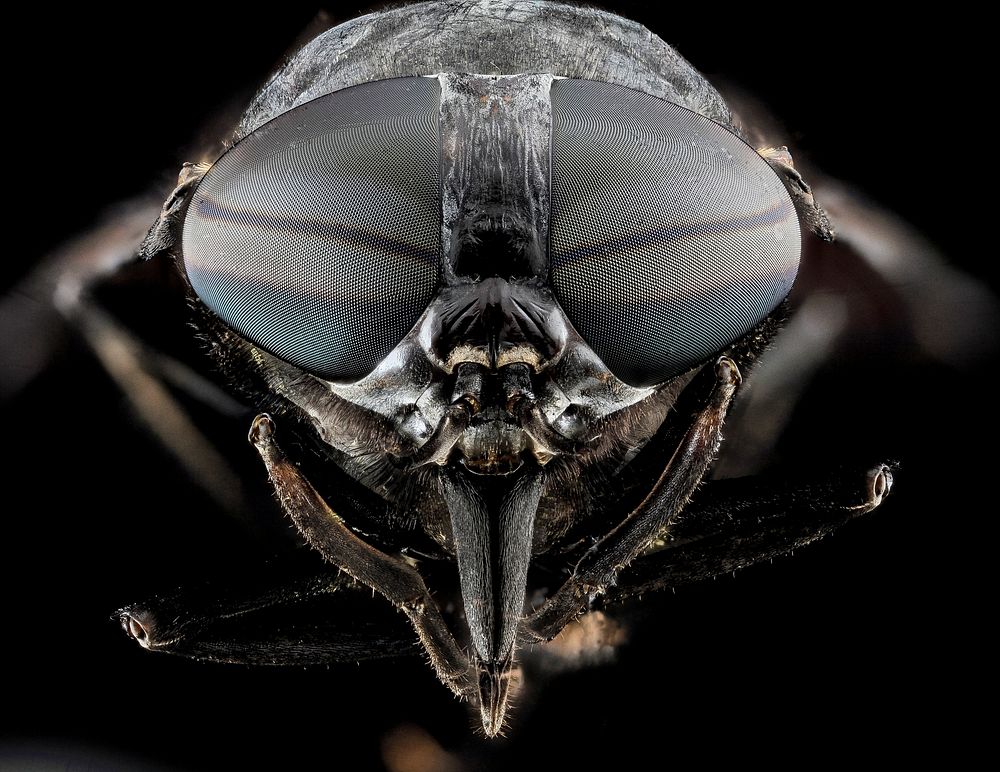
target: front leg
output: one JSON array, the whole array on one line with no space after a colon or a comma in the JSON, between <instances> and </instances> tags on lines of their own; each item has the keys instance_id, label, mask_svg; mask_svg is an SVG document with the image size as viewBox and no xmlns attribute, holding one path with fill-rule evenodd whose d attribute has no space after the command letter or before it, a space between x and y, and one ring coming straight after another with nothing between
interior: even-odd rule
<instances>
[{"instance_id":1,"label":"front leg","mask_svg":"<svg viewBox=\"0 0 1000 772\"><path fill-rule=\"evenodd\" d=\"M420 653L420 647L407 622L386 607L372 609L375 602L369 590L341 572L290 575L268 569L240 578L236 584L194 586L125 607L115 613L126 633L148 651L167 653L204 661L259 665L301 666L409 656Z\"/></svg>"},{"instance_id":2,"label":"front leg","mask_svg":"<svg viewBox=\"0 0 1000 772\"><path fill-rule=\"evenodd\" d=\"M559 633L581 610L590 597L603 594L616 580L618 573L643 552L654 538L669 525L674 517L682 510L716 455L721 438L721 427L741 379L737 366L730 358L723 356L716 363L716 383L707 403L695 417L651 491L625 519L584 555L562 587L525 621L528 634L538 640L549 640Z\"/></svg>"},{"instance_id":3,"label":"front leg","mask_svg":"<svg viewBox=\"0 0 1000 772\"><path fill-rule=\"evenodd\" d=\"M344 571L359 582L379 592L407 616L421 641L440 680L458 696L465 697L475 692L477 683L472 667L448 628L421 575L408 563L377 550L355 535L288 458L274 440L274 422L266 413L254 419L248 438L261 455L283 508L306 539L326 560Z\"/></svg>"},{"instance_id":4,"label":"front leg","mask_svg":"<svg viewBox=\"0 0 1000 772\"><path fill-rule=\"evenodd\" d=\"M709 483L698 491L688 508L622 575L611 600L617 601L731 572L788 553L823 537L850 521L877 508L889 493L893 482L892 467L886 463L865 468L852 468L819 480L794 482L783 479L738 478Z\"/></svg>"}]
</instances>

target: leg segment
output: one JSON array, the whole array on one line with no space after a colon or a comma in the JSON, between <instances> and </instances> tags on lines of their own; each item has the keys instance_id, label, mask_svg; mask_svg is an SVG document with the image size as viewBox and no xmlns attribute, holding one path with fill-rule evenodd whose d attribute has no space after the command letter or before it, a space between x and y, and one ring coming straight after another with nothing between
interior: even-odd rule
<instances>
[{"instance_id":1,"label":"leg segment","mask_svg":"<svg viewBox=\"0 0 1000 772\"><path fill-rule=\"evenodd\" d=\"M466 696L476 689L475 678L468 659L458 646L419 573L408 563L377 550L354 534L339 516L322 498L275 442L273 420L263 413L254 420L249 437L263 459L282 506L306 539L326 560L340 568L359 582L379 592L407 615L428 654L440 680L460 696Z\"/></svg>"},{"instance_id":2,"label":"leg segment","mask_svg":"<svg viewBox=\"0 0 1000 772\"><path fill-rule=\"evenodd\" d=\"M782 480L763 482L758 478L743 478L710 483L700 490L686 510L653 545L622 574L614 592L614 600L621 600L648 592L697 581L746 567L757 562L779 556L821 538L851 520L876 508L888 494L892 484L892 471L889 465L879 464L872 467L848 471L819 482L795 485Z\"/></svg>"},{"instance_id":3,"label":"leg segment","mask_svg":"<svg viewBox=\"0 0 1000 772\"><path fill-rule=\"evenodd\" d=\"M713 468L712 475L716 478L734 478L758 473L766 460L772 457L774 448L787 428L795 410L819 369L829 360L844 334L849 321L849 312L845 300L831 295L813 295L804 299L783 329L768 353L754 368L753 385L734 407L728 422L727 442Z\"/></svg>"},{"instance_id":4,"label":"leg segment","mask_svg":"<svg viewBox=\"0 0 1000 772\"><path fill-rule=\"evenodd\" d=\"M72 322L72 311L79 297L133 259L143 234L156 214L156 205L144 196L119 203L111 214L88 231L59 248L46 258L8 293L0 297L0 326L5 331L0 346L0 399L9 399L18 393L49 365L59 351L66 317Z\"/></svg>"},{"instance_id":5,"label":"leg segment","mask_svg":"<svg viewBox=\"0 0 1000 772\"><path fill-rule=\"evenodd\" d=\"M115 613L125 631L144 648L205 661L260 665L312 665L414 655L420 652L419 644L408 625L386 607L380 617L368 590L345 575L325 572L317 575L293 577L255 576L253 580L237 588L194 588L126 607Z\"/></svg>"},{"instance_id":6,"label":"leg segment","mask_svg":"<svg viewBox=\"0 0 1000 772\"><path fill-rule=\"evenodd\" d=\"M705 407L697 414L653 488L641 503L617 526L584 555L567 581L544 605L527 618L526 625L529 634L539 640L548 640L555 636L579 613L589 597L602 594L615 583L618 573L642 553L656 536L667 527L684 506L715 456L721 439L721 428L730 404L741 379L735 363L727 357L721 357L716 364L716 384Z\"/></svg>"},{"instance_id":7,"label":"leg segment","mask_svg":"<svg viewBox=\"0 0 1000 772\"><path fill-rule=\"evenodd\" d=\"M119 386L140 419L201 488L212 497L227 514L256 532L255 525L244 516L250 509L243 495L243 487L239 477L216 447L201 431L184 408L148 366L156 359L141 342L112 317L88 298L80 298L74 308L72 318L78 330L104 368ZM214 395L214 387L177 362L173 373L177 377L188 376L188 386L199 386L208 397L218 403L223 399Z\"/></svg>"}]
</instances>

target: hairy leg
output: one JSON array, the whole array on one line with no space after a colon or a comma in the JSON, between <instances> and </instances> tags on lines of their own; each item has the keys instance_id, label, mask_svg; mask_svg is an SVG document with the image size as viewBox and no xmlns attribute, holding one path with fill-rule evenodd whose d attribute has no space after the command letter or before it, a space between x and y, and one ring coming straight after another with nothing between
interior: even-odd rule
<instances>
[{"instance_id":1,"label":"hairy leg","mask_svg":"<svg viewBox=\"0 0 1000 772\"><path fill-rule=\"evenodd\" d=\"M707 403L695 417L651 491L631 513L584 555L562 587L525 621L527 632L537 640L548 640L555 636L579 613L590 598L602 594L615 583L618 573L644 552L649 544L682 510L715 456L721 439L721 428L732 399L741 380L739 370L731 359L723 357L716 362L716 383Z\"/></svg>"},{"instance_id":2,"label":"hairy leg","mask_svg":"<svg viewBox=\"0 0 1000 772\"><path fill-rule=\"evenodd\" d=\"M870 467L845 470L818 481L793 482L782 479L741 478L710 483L697 492L687 508L622 575L609 599L618 600L731 572L760 561L786 554L826 535L853 519L871 511L880 505L891 489L893 478L891 465L879 464Z\"/></svg>"},{"instance_id":3,"label":"hairy leg","mask_svg":"<svg viewBox=\"0 0 1000 772\"><path fill-rule=\"evenodd\" d=\"M242 481L213 443L202 433L184 408L149 367L154 359L143 344L116 320L89 299L81 298L74 307L72 321L106 371L120 388L138 417L183 467L195 483L220 505L224 512L253 529L253 524L244 515L250 509L244 498ZM203 379L176 362L173 373L177 377L188 376L188 385L203 385L207 393L218 391Z\"/></svg>"},{"instance_id":4,"label":"hairy leg","mask_svg":"<svg viewBox=\"0 0 1000 772\"><path fill-rule=\"evenodd\" d=\"M263 459L282 507L306 539L327 561L343 570L359 582L377 591L407 615L422 643L440 680L461 697L475 691L477 684L469 660L459 647L418 571L402 559L388 555L366 543L351 531L337 512L326 502L275 442L273 420L263 413L254 420L249 437Z\"/></svg>"},{"instance_id":5,"label":"hairy leg","mask_svg":"<svg viewBox=\"0 0 1000 772\"><path fill-rule=\"evenodd\" d=\"M166 387L164 380L221 412L231 414L241 409L238 404L194 370L146 345L94 300L93 290L136 259L137 250L159 207L152 196L142 196L119 204L87 232L56 250L0 301L0 323L9 332L0 343L0 400L12 398L55 358L64 329L77 332L124 394L136 415L201 488L228 514L253 529L238 476Z\"/></svg>"},{"instance_id":6,"label":"hairy leg","mask_svg":"<svg viewBox=\"0 0 1000 772\"><path fill-rule=\"evenodd\" d=\"M122 608L116 614L124 629L138 644L151 651L170 653L204 661L261 665L312 665L414 655L420 652L419 642L405 621L385 607L380 614L369 590L345 575L331 572L308 575L274 577L270 572L263 572L235 587L193 587Z\"/></svg>"}]
</instances>

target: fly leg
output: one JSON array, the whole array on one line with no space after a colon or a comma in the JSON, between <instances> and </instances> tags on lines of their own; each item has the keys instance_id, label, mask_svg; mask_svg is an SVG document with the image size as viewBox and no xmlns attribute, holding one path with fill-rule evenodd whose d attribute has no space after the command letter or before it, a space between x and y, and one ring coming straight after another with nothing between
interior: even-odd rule
<instances>
[{"instance_id":1,"label":"fly leg","mask_svg":"<svg viewBox=\"0 0 1000 772\"><path fill-rule=\"evenodd\" d=\"M161 218L175 217L202 168L189 165L183 170L177 187L161 208L145 196L119 204L109 216L86 233L57 250L0 301L0 323L11 332L0 343L0 370L6 375L0 382L0 399L9 399L27 386L58 354L58 341L67 327L78 334L120 389L137 416L194 480L225 512L254 530L239 478L211 441L204 435L165 384L171 385L227 415L243 412L238 403L192 369L145 344L102 307L92 292L133 261L159 208Z\"/></svg>"},{"instance_id":2,"label":"fly leg","mask_svg":"<svg viewBox=\"0 0 1000 772\"><path fill-rule=\"evenodd\" d=\"M459 696L464 698L476 692L477 681L469 660L459 647L418 571L404 560L384 553L365 542L349 529L340 515L326 502L275 442L273 421L267 414L260 414L253 423L248 437L262 457L282 507L311 546L327 560L364 585L376 590L407 616L425 649L440 680Z\"/></svg>"},{"instance_id":3,"label":"fly leg","mask_svg":"<svg viewBox=\"0 0 1000 772\"><path fill-rule=\"evenodd\" d=\"M240 410L238 404L181 363L154 354L121 324L89 298L80 298L72 308L70 319L104 368L120 388L137 416L183 467L193 480L228 514L252 529L253 523L244 516L250 509L244 498L242 482L217 448L202 432L151 366L158 362L170 371L172 379L180 382L210 403L231 413Z\"/></svg>"},{"instance_id":4,"label":"fly leg","mask_svg":"<svg viewBox=\"0 0 1000 772\"><path fill-rule=\"evenodd\" d=\"M290 576L261 571L233 586L220 587L213 585L188 588L120 609L115 615L128 635L145 649L205 661L258 665L302 666L417 655L421 646L407 623L386 607L376 609L370 591L343 573L328 572Z\"/></svg>"},{"instance_id":5,"label":"fly leg","mask_svg":"<svg viewBox=\"0 0 1000 772\"><path fill-rule=\"evenodd\" d=\"M0 299L0 322L5 332L0 344L0 369L5 375L0 381L0 399L10 399L22 390L57 357L66 326L67 310L71 310L79 297L134 259L141 240L159 207L144 197L122 203L110 215L87 232L57 249Z\"/></svg>"},{"instance_id":6,"label":"fly leg","mask_svg":"<svg viewBox=\"0 0 1000 772\"><path fill-rule=\"evenodd\" d=\"M750 386L733 407L727 430L727 442L712 470L712 475L717 479L737 477L758 473L767 459L772 458L774 449L792 420L795 409L817 373L827 362L841 343L849 323L849 311L846 301L835 296L815 295L804 299L781 331L765 357L756 364Z\"/></svg>"},{"instance_id":7,"label":"fly leg","mask_svg":"<svg viewBox=\"0 0 1000 772\"><path fill-rule=\"evenodd\" d=\"M729 357L721 357L715 364L715 385L705 405L696 415L651 491L635 509L581 558L571 575L557 592L526 619L527 633L537 640L550 640L579 614L590 598L604 594L615 583L618 573L645 551L652 540L671 524L684 507L717 453L721 438L721 427L741 379L737 366Z\"/></svg>"},{"instance_id":8,"label":"fly leg","mask_svg":"<svg viewBox=\"0 0 1000 772\"><path fill-rule=\"evenodd\" d=\"M867 468L854 468L818 481L796 483L781 479L741 478L710 483L701 488L684 511L621 576L614 590L614 601L731 572L761 561L785 554L825 536L850 521L877 508L889 493L893 482L892 466L888 464L877 464Z\"/></svg>"}]
</instances>

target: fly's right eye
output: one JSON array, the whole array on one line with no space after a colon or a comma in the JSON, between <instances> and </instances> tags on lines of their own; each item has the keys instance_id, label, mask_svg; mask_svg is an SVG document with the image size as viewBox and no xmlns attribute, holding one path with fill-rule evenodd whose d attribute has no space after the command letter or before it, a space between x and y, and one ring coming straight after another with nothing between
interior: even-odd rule
<instances>
[{"instance_id":1,"label":"fly's right eye","mask_svg":"<svg viewBox=\"0 0 1000 772\"><path fill-rule=\"evenodd\" d=\"M397 78L343 89L287 111L246 137L221 157L198 184L185 219L182 244L185 270L198 297L229 326L258 346L303 369L330 379L358 379L370 373L412 328L434 295L439 274L440 230L439 112L440 88L436 78Z\"/></svg>"},{"instance_id":2,"label":"fly's right eye","mask_svg":"<svg viewBox=\"0 0 1000 772\"><path fill-rule=\"evenodd\" d=\"M551 282L568 318L617 378L637 387L658 384L709 358L750 331L775 308L790 291L800 261L801 239L795 208L780 179L757 152L728 129L679 105L619 85L567 79L552 84L553 128L552 153Z\"/></svg>"}]
</instances>

